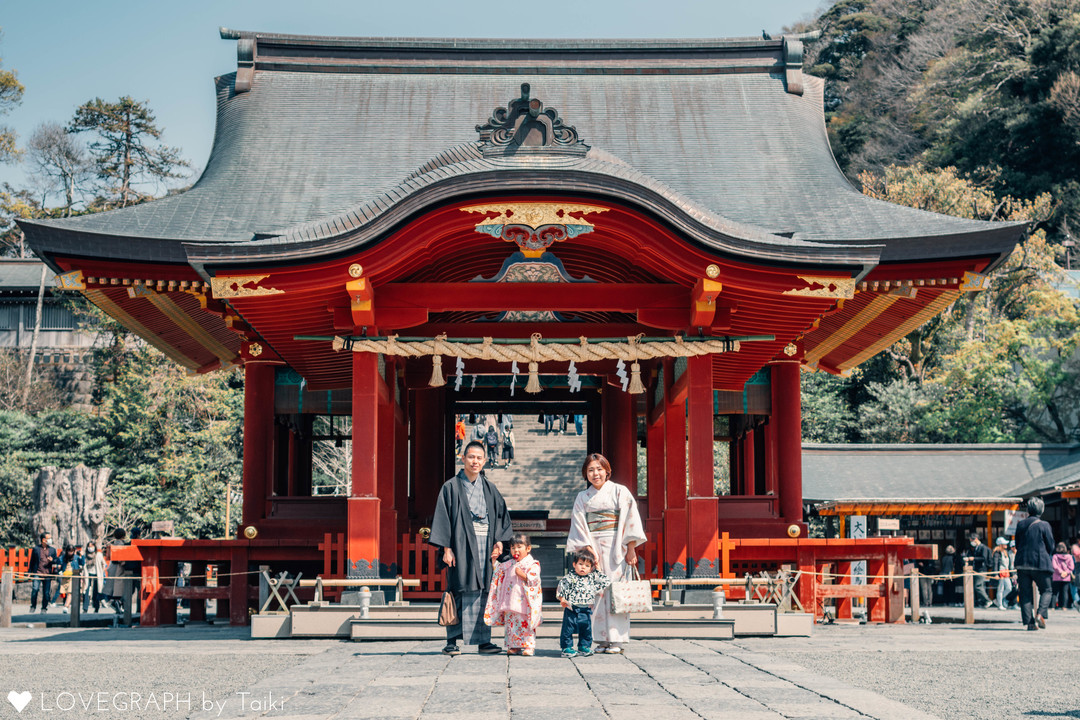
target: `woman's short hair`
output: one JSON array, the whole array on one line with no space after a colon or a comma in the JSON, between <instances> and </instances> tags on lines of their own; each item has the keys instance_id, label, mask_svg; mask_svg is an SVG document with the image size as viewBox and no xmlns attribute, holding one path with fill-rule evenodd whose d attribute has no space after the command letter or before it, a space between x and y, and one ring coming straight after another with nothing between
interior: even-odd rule
<instances>
[{"instance_id":1,"label":"woman's short hair","mask_svg":"<svg viewBox=\"0 0 1080 720\"><path fill-rule=\"evenodd\" d=\"M601 466L606 472L609 480L612 472L612 469L610 463L602 454L596 453L589 453L586 457L582 465L581 470L582 477L588 482L587 470L590 464L594 462L599 462Z\"/></svg>"},{"instance_id":2,"label":"woman's short hair","mask_svg":"<svg viewBox=\"0 0 1080 720\"><path fill-rule=\"evenodd\" d=\"M1038 517L1041 516L1045 508L1044 501L1038 497L1029 497L1026 503L1027 511L1029 515Z\"/></svg>"}]
</instances>

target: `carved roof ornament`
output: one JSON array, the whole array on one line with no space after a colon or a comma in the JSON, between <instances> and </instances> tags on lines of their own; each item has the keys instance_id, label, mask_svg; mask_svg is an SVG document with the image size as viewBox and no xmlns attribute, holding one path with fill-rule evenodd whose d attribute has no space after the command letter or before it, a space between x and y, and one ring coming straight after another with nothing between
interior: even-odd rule
<instances>
[{"instance_id":1,"label":"carved roof ornament","mask_svg":"<svg viewBox=\"0 0 1080 720\"><path fill-rule=\"evenodd\" d=\"M544 108L543 102L530 96L530 84L522 83L520 97L509 102L507 107L496 107L486 124L476 126L485 156L524 153L545 153L554 152L585 156L590 147L582 142L573 126L564 125L557 111L552 108Z\"/></svg>"},{"instance_id":2,"label":"carved roof ornament","mask_svg":"<svg viewBox=\"0 0 1080 720\"><path fill-rule=\"evenodd\" d=\"M537 202L533 203L506 203L479 205L459 208L464 212L488 215L475 226L477 232L499 237L508 242L515 242L525 257L534 258L539 257L554 243L592 232L595 226L582 216L586 214L608 212L607 208L587 205ZM499 213L494 217L490 217L490 213Z\"/></svg>"}]
</instances>

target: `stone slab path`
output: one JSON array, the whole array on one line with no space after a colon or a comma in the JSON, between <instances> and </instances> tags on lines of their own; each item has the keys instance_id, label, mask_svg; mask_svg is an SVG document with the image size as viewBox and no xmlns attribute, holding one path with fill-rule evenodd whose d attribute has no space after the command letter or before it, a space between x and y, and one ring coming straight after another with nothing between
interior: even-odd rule
<instances>
[{"instance_id":1,"label":"stone slab path","mask_svg":"<svg viewBox=\"0 0 1080 720\"><path fill-rule=\"evenodd\" d=\"M297 720L340 720L366 718L452 720L467 718L501 718L525 720L616 718L620 720L663 720L739 718L745 720L778 720L782 718L903 718L909 720L934 717L863 689L812 673L796 665L730 642L671 640L632 641L626 655L570 659L560 658L554 641L539 640L536 657L483 656L468 652L453 658L442 655L439 642L401 642L337 644L280 674L272 675L221 700L216 707L190 715L197 720L267 717Z\"/></svg>"}]
</instances>

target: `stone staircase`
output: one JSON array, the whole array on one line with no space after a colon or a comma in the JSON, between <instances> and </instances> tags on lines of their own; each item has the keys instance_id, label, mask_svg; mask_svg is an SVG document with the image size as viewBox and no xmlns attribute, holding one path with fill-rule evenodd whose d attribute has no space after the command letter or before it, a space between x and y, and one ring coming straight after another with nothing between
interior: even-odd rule
<instances>
[{"instance_id":1,"label":"stone staircase","mask_svg":"<svg viewBox=\"0 0 1080 720\"><path fill-rule=\"evenodd\" d=\"M555 432L545 436L542 424L536 422L536 416L515 418L517 423L514 429L516 444L514 464L507 468L488 469L485 474L499 489L511 511L538 510L549 510L549 518L569 518L576 495L584 488L580 467L586 453L586 435L577 435L571 421L566 434Z\"/></svg>"}]
</instances>

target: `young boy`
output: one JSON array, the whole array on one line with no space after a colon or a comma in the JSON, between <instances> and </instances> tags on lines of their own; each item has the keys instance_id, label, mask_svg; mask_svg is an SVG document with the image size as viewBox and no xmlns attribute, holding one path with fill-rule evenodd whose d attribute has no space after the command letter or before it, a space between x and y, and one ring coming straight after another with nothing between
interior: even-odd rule
<instances>
[{"instance_id":1,"label":"young boy","mask_svg":"<svg viewBox=\"0 0 1080 720\"><path fill-rule=\"evenodd\" d=\"M587 657L593 655L591 618L596 598L610 583L609 578L597 569L592 554L585 550L580 550L573 555L573 572L566 575L560 580L556 595L564 609L560 641L563 657ZM576 631L578 635L578 649L574 650L573 637Z\"/></svg>"}]
</instances>

